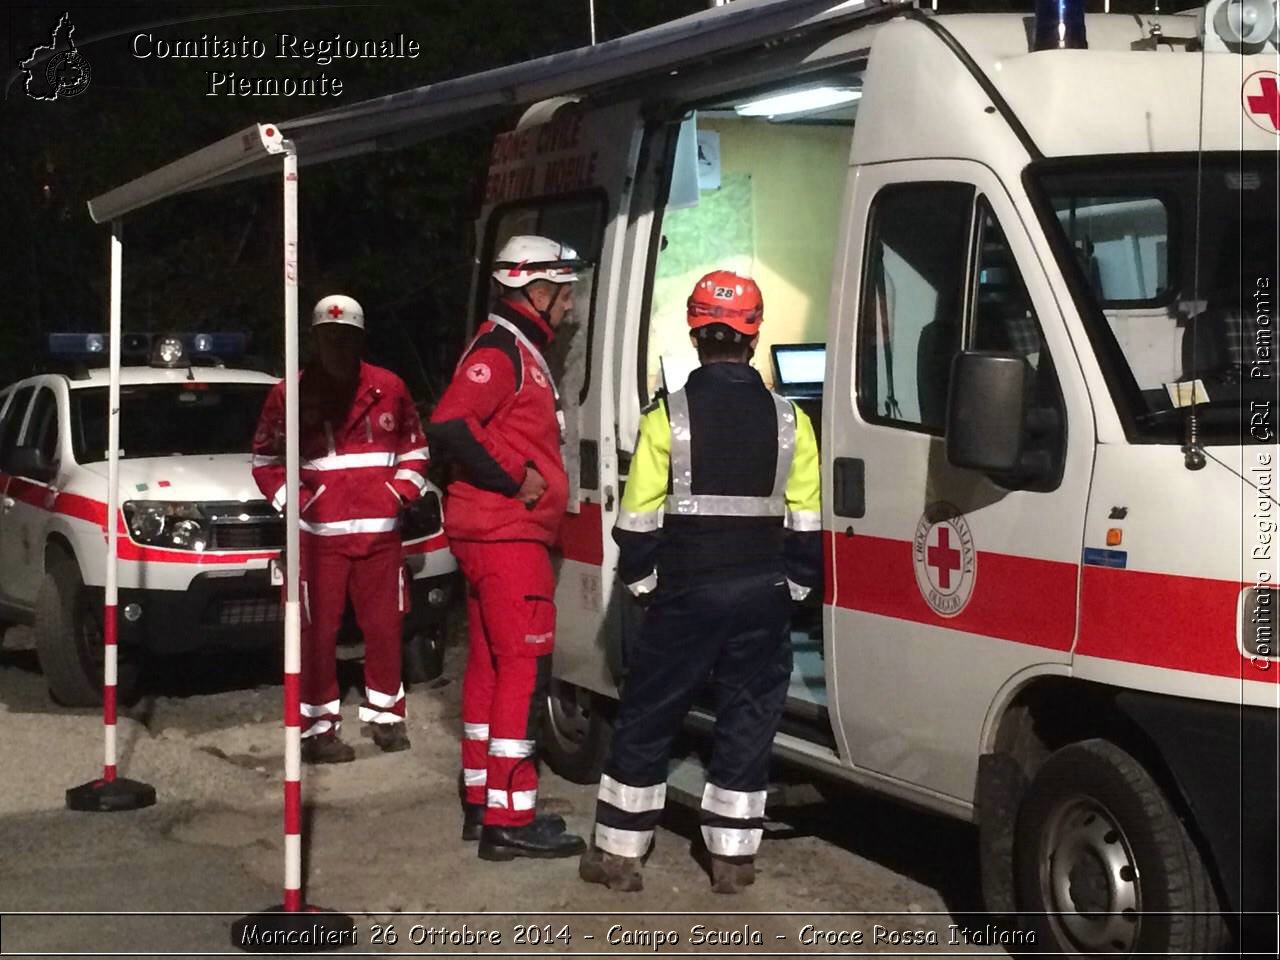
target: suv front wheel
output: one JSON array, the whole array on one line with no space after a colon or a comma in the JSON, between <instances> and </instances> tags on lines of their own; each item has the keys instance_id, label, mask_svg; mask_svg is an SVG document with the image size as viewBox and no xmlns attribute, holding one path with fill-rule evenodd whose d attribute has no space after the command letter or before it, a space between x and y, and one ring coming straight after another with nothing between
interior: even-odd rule
<instances>
[{"instance_id":1,"label":"suv front wheel","mask_svg":"<svg viewBox=\"0 0 1280 960\"><path fill-rule=\"evenodd\" d=\"M94 604L84 585L75 560L62 550L54 549L49 552L45 575L37 595L34 626L37 655L51 695L56 702L66 707L89 707L101 705L104 664L102 610ZM117 665L117 694L120 701L128 702L136 693L141 666L136 657L125 656L120 650Z\"/></svg>"}]
</instances>

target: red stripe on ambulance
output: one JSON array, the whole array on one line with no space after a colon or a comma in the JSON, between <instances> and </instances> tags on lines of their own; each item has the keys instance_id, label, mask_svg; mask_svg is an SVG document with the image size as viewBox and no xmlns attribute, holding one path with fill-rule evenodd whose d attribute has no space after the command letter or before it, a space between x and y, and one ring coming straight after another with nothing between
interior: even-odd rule
<instances>
[{"instance_id":1,"label":"red stripe on ambulance","mask_svg":"<svg viewBox=\"0 0 1280 960\"><path fill-rule=\"evenodd\" d=\"M978 551L976 580L972 598L956 617L941 617L925 602L915 579L911 542L867 536L835 534L832 552L836 573L835 606L1057 650L1071 648L1075 617L1077 568L1074 564Z\"/></svg>"},{"instance_id":2,"label":"red stripe on ambulance","mask_svg":"<svg viewBox=\"0 0 1280 960\"><path fill-rule=\"evenodd\" d=\"M1273 668L1260 671L1240 653L1236 639L1237 601L1246 583L1090 566L1083 566L1080 636L1076 654L1211 675L1280 683L1280 672Z\"/></svg>"},{"instance_id":3,"label":"red stripe on ambulance","mask_svg":"<svg viewBox=\"0 0 1280 960\"><path fill-rule=\"evenodd\" d=\"M1078 641L1074 652L1078 655L1200 674L1280 683L1280 669L1260 670L1240 654L1235 637L1238 596L1247 583L1082 565L979 551L973 597L959 615L949 618L937 615L921 597L913 569L912 542L826 531L826 604L848 609L1056 650L1070 650L1075 633L1077 570L1080 577L1081 604Z\"/></svg>"}]
</instances>

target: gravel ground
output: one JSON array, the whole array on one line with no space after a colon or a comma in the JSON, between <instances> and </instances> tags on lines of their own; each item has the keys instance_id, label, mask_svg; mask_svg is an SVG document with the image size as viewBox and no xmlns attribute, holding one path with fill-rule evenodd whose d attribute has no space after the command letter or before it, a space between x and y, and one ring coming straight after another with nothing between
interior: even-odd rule
<instances>
[{"instance_id":1,"label":"gravel ground","mask_svg":"<svg viewBox=\"0 0 1280 960\"><path fill-rule=\"evenodd\" d=\"M411 751L383 756L362 733L355 716L361 670L353 647L341 664L347 739L358 749L356 763L305 771L305 869L307 900L352 915L353 954L502 952L523 956L516 926L531 923L529 955L660 953L667 954L869 952L914 956L994 952L973 942L952 943L952 923L989 933L978 906L974 835L968 827L854 794L821 804L771 810L756 885L735 899L715 895L694 857L697 817L680 808L669 809L640 894L621 894L579 882L574 861L483 862L458 837L460 821L455 789L461 657L455 644L442 679L408 692ZM109 816L66 812L63 791L101 771L102 727L94 711L67 711L49 702L26 629L13 628L0 645L0 848L5 852L0 882L0 953L97 956L93 951L205 956L229 951L228 927L235 916L279 903L282 883L281 790L283 741L278 667L273 657L244 657L231 664L196 657L158 665L142 697L120 721L121 773L155 785L160 802L148 810ZM539 803L584 833L589 829L595 791L544 772ZM806 923L818 931L845 931L844 946L804 942ZM129 915L128 911L162 911L188 915Z\"/></svg>"}]
</instances>

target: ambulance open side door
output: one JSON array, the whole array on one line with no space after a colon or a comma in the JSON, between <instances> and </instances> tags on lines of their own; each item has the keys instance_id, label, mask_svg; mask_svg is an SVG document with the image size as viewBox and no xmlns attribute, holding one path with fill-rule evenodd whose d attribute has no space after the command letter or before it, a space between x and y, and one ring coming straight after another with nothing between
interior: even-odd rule
<instances>
[{"instance_id":1,"label":"ambulance open side door","mask_svg":"<svg viewBox=\"0 0 1280 960\"><path fill-rule=\"evenodd\" d=\"M535 233L565 242L592 263L575 290L575 308L547 352L565 416L564 454L569 478L569 502L553 557L557 578L557 630L554 675L583 689L613 692L617 627L609 626L619 616L615 590L616 550L611 534L620 499L617 463L615 357L619 348L617 316L620 293L630 274L623 257L641 130L639 104L635 101L585 110L572 98L557 98L531 106L515 129L495 139L477 231L482 251L477 274L477 317L483 317L488 304L488 277L493 254L509 236Z\"/></svg>"},{"instance_id":2,"label":"ambulance open side door","mask_svg":"<svg viewBox=\"0 0 1280 960\"><path fill-rule=\"evenodd\" d=\"M858 767L927 792L961 812L972 802L984 726L990 713L1034 675L1067 673L1076 633L1082 535L1094 446L1093 418L1087 391L1030 231L1009 193L986 165L962 160L919 160L861 166L854 169L842 267L848 281L832 306L837 347L824 413L829 494L824 525L832 537L826 630L828 666L837 680L832 714L841 754ZM945 434L952 361L960 350L1015 354L1026 362L1037 431L1023 430L1038 469L1019 478L995 477L950 465Z\"/></svg>"}]
</instances>

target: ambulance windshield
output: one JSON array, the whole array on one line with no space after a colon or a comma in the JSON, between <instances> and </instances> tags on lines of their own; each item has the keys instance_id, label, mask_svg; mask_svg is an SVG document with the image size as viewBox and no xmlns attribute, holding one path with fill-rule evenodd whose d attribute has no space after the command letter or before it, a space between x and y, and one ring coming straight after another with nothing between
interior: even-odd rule
<instances>
[{"instance_id":1,"label":"ambulance windshield","mask_svg":"<svg viewBox=\"0 0 1280 960\"><path fill-rule=\"evenodd\" d=\"M1234 154L1168 155L1137 159L1098 158L1038 165L1031 174L1040 191L1040 208L1065 273L1072 277L1079 308L1118 403L1126 409L1144 440L1181 443L1183 421L1194 398L1205 443L1274 442L1274 437L1249 437L1250 404L1275 401L1280 373L1276 360L1277 182L1273 155Z\"/></svg>"},{"instance_id":2,"label":"ambulance windshield","mask_svg":"<svg viewBox=\"0 0 1280 960\"><path fill-rule=\"evenodd\" d=\"M120 457L128 459L155 457L230 454L250 454L257 420L272 385L265 383L223 383L191 382L155 384L121 386ZM107 460L107 387L92 387L71 390L71 434L76 461L82 464Z\"/></svg>"}]
</instances>

